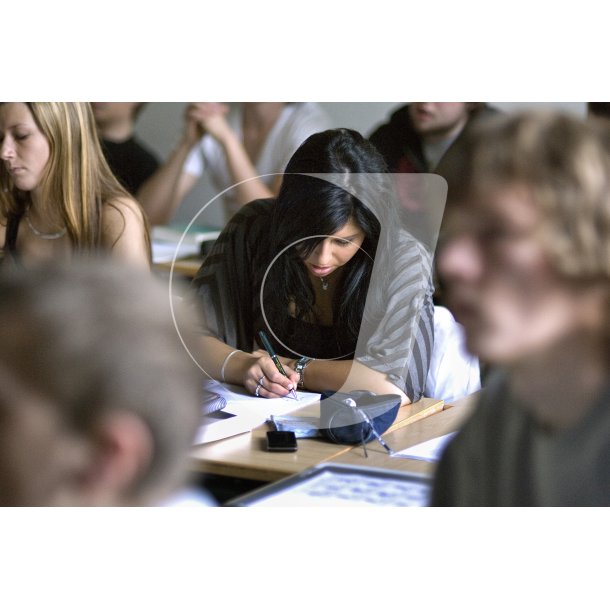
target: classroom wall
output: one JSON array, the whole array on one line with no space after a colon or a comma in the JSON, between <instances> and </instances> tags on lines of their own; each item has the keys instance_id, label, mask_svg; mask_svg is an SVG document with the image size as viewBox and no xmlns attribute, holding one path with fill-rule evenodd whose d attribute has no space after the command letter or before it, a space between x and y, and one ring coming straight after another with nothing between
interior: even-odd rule
<instances>
[{"instance_id":1,"label":"classroom wall","mask_svg":"<svg viewBox=\"0 0 610 610\"><path fill-rule=\"evenodd\" d=\"M169 102L151 102L143 110L138 121L136 131L141 139L145 142L158 154L160 159L165 159L179 139L182 127L182 116L187 103ZM328 102L321 104L329 114L336 127L348 127L367 135L378 125L386 120L393 110L406 102L371 103L367 102ZM198 223L222 226L223 218L220 200L207 205L216 193L207 184L204 176L188 196L176 214L175 221L188 223L203 206L207 206L198 219ZM573 102L493 102L492 104L502 110L508 112L551 107L584 116L587 103Z\"/></svg>"}]
</instances>

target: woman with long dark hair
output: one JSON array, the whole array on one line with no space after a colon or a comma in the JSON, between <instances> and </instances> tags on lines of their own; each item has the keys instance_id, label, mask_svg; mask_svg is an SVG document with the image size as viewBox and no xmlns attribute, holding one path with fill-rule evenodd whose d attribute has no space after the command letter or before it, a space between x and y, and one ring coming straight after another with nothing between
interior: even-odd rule
<instances>
[{"instance_id":1,"label":"woman with long dark hair","mask_svg":"<svg viewBox=\"0 0 610 610\"><path fill-rule=\"evenodd\" d=\"M433 312L430 261L425 249L400 226L383 159L372 145L354 130L338 129L311 135L288 162L277 199L251 201L229 222L195 278L194 287L203 309L205 320L201 365L208 374L222 381L240 384L259 397L283 396L296 387L312 391L365 389L380 393L399 393L404 402L418 400L423 393L433 340L432 321ZM289 377L281 376L270 357L262 350L257 331L265 330Z\"/></svg>"}]
</instances>

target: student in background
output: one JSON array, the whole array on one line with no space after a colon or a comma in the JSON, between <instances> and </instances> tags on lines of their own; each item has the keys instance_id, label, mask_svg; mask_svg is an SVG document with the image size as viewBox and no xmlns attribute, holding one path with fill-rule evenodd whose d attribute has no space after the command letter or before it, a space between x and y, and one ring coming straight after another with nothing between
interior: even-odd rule
<instances>
[{"instance_id":1,"label":"student in background","mask_svg":"<svg viewBox=\"0 0 610 610\"><path fill-rule=\"evenodd\" d=\"M229 117L229 108L225 103L190 103L185 112L185 125L181 140L164 164L143 187L139 199L153 224L166 224L203 174L207 172L218 193L230 188L223 198L227 220L243 205L255 199L276 196L282 176L264 175L281 173L295 150L310 134L330 128L330 120L320 107L313 103L244 103L238 106L236 114Z\"/></svg>"},{"instance_id":2,"label":"student in background","mask_svg":"<svg viewBox=\"0 0 610 610\"><path fill-rule=\"evenodd\" d=\"M375 129L369 138L382 154L391 172L398 174L433 173L441 175L448 183L449 196L447 201L451 201L451 189L459 187L460 173L455 171L455 166L459 165L463 152L462 144L469 130L481 121L495 115L498 111L484 103L464 102L414 102L397 109L391 116L389 121ZM412 195L408 179L397 177L403 213L411 224L421 225L421 220L430 214L425 202ZM435 304L447 306L442 285L435 273ZM440 209L437 214L443 217L443 213ZM444 231L441 225L440 232Z\"/></svg>"},{"instance_id":3,"label":"student in background","mask_svg":"<svg viewBox=\"0 0 610 610\"><path fill-rule=\"evenodd\" d=\"M253 395L269 398L286 395L294 386L311 391L365 389L380 393L398 393L405 402L418 400L423 394L433 341L431 262L422 245L399 226L396 205L380 176L386 171L384 160L372 145L354 130L336 129L312 135L297 149L287 166L277 199L256 200L243 207L226 226L193 282L206 322L200 348L202 367L214 378L244 386ZM259 351L263 346L256 333L262 329L267 333L289 376L284 378L266 353ZM331 174L328 180L302 174Z\"/></svg>"},{"instance_id":4,"label":"student in background","mask_svg":"<svg viewBox=\"0 0 610 610\"><path fill-rule=\"evenodd\" d=\"M187 456L199 422L200 375L180 343L168 310L167 287L156 281L150 273L111 262L73 260L69 265L48 264L25 270L8 269L0 277L0 479L0 506L140 506L164 504L187 483ZM188 324L182 311L182 325Z\"/></svg>"},{"instance_id":5,"label":"student in background","mask_svg":"<svg viewBox=\"0 0 610 610\"><path fill-rule=\"evenodd\" d=\"M159 162L154 153L145 146L140 141L134 134L136 120L145 103L141 102L92 102L91 104L103 152L112 171L121 183L131 195L136 196L140 187L159 168Z\"/></svg>"},{"instance_id":6,"label":"student in background","mask_svg":"<svg viewBox=\"0 0 610 610\"><path fill-rule=\"evenodd\" d=\"M77 252L105 251L127 263L146 267L150 266L150 243L146 219L139 205L120 185L110 170L101 150L90 105L85 103L41 102L10 102L0 104L0 241L6 259L25 265L51 259L65 259Z\"/></svg>"},{"instance_id":7,"label":"student in background","mask_svg":"<svg viewBox=\"0 0 610 610\"><path fill-rule=\"evenodd\" d=\"M496 111L484 103L464 102L415 102L399 107L391 116L389 121L376 128L368 138L375 145L384 157L390 171L398 173L414 173L437 172L441 161L446 155L459 154L460 137L466 128L471 127L478 119L494 115Z\"/></svg>"},{"instance_id":8,"label":"student in background","mask_svg":"<svg viewBox=\"0 0 610 610\"><path fill-rule=\"evenodd\" d=\"M610 505L610 135L606 126L556 114L526 114L500 118L480 127L467 144L467 160L462 169L461 193L456 192L438 267L445 280L448 299L459 321L464 325L469 349L483 360L498 367L490 377L475 413L447 448L438 467L433 502L438 505Z\"/></svg>"}]
</instances>

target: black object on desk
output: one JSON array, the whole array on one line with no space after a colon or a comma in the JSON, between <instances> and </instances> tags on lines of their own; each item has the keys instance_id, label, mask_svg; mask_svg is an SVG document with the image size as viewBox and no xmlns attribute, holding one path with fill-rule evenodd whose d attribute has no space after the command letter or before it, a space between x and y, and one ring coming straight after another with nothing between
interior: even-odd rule
<instances>
[{"instance_id":1,"label":"black object on desk","mask_svg":"<svg viewBox=\"0 0 610 610\"><path fill-rule=\"evenodd\" d=\"M292 452L297 451L297 440L294 432L288 431L271 430L266 432L267 440L267 451L288 452Z\"/></svg>"}]
</instances>

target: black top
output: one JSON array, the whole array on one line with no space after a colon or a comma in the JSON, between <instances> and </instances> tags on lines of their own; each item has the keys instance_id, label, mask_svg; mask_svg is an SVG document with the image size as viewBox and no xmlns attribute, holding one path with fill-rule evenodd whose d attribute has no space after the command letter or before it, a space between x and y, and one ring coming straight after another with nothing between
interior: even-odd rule
<instances>
[{"instance_id":1,"label":"black top","mask_svg":"<svg viewBox=\"0 0 610 610\"><path fill-rule=\"evenodd\" d=\"M102 148L109 166L120 182L130 194L135 195L140 186L159 168L159 162L155 155L141 144L135 137L131 138L123 142L113 142L101 139Z\"/></svg>"},{"instance_id":2,"label":"black top","mask_svg":"<svg viewBox=\"0 0 610 610\"><path fill-rule=\"evenodd\" d=\"M23 216L23 212L16 215L12 215L7 218L7 223L5 235L5 242L3 246L2 258L0 259L0 263L7 265L9 260L14 263L18 263L19 262L16 245L17 238L20 222Z\"/></svg>"}]
</instances>

